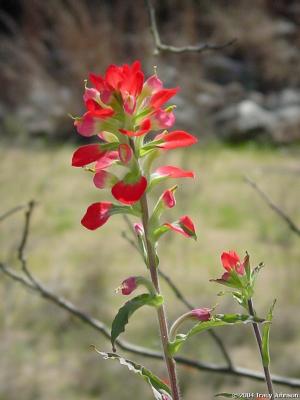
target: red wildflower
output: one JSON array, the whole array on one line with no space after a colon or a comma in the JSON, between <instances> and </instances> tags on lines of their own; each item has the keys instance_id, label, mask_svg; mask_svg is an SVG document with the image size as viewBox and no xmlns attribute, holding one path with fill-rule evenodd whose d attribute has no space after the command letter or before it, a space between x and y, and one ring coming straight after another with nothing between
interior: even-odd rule
<instances>
[{"instance_id":1,"label":"red wildflower","mask_svg":"<svg viewBox=\"0 0 300 400\"><path fill-rule=\"evenodd\" d=\"M150 101L150 107L157 109L159 108L171 98L174 96L175 96L179 89L178 88L175 88L171 89L162 89L153 94Z\"/></svg>"},{"instance_id":2,"label":"red wildflower","mask_svg":"<svg viewBox=\"0 0 300 400\"><path fill-rule=\"evenodd\" d=\"M166 223L163 225L174 231L182 234L186 237L192 237L196 239L195 227L191 219L187 216L182 216L178 221L171 223Z\"/></svg>"},{"instance_id":3,"label":"red wildflower","mask_svg":"<svg viewBox=\"0 0 300 400\"><path fill-rule=\"evenodd\" d=\"M172 127L175 122L175 116L172 110L168 111L161 109L157 109L151 116L151 124L152 130L161 129L168 129Z\"/></svg>"},{"instance_id":4,"label":"red wildflower","mask_svg":"<svg viewBox=\"0 0 300 400\"><path fill-rule=\"evenodd\" d=\"M243 275L245 272L244 263L240 261L240 257L238 255L235 251L231 251L227 252L223 252L221 256L221 259L223 266L226 270L226 271L231 272L231 270L235 270L239 275Z\"/></svg>"},{"instance_id":5,"label":"red wildflower","mask_svg":"<svg viewBox=\"0 0 300 400\"><path fill-rule=\"evenodd\" d=\"M121 133L130 137L136 137L141 136L149 132L151 127L151 123L150 119L146 118L142 123L138 131L132 131L123 129L119 129L119 130Z\"/></svg>"},{"instance_id":6,"label":"red wildflower","mask_svg":"<svg viewBox=\"0 0 300 400\"><path fill-rule=\"evenodd\" d=\"M167 150L174 149L180 147L185 147L190 146L196 143L197 143L198 139L194 136L184 131L172 131L174 132L167 133L163 133L156 136L155 141L161 141L162 139L162 142L157 144L156 146Z\"/></svg>"},{"instance_id":7,"label":"red wildflower","mask_svg":"<svg viewBox=\"0 0 300 400\"><path fill-rule=\"evenodd\" d=\"M162 197L163 204L168 208L172 208L176 205L176 201L175 197L174 192L175 191L177 187L175 186L174 188L168 189L163 192Z\"/></svg>"},{"instance_id":8,"label":"red wildflower","mask_svg":"<svg viewBox=\"0 0 300 400\"><path fill-rule=\"evenodd\" d=\"M97 172L100 170L107 168L112 165L115 161L119 159L119 156L118 151L106 151L96 162L95 167L95 171Z\"/></svg>"},{"instance_id":9,"label":"red wildflower","mask_svg":"<svg viewBox=\"0 0 300 400\"><path fill-rule=\"evenodd\" d=\"M110 202L97 202L99 203L94 203L88 207L86 212L81 221L82 225L88 229L90 230L94 230L100 227L106 223L110 216L110 210L113 206L114 205Z\"/></svg>"},{"instance_id":10,"label":"red wildflower","mask_svg":"<svg viewBox=\"0 0 300 400\"><path fill-rule=\"evenodd\" d=\"M100 159L105 156L106 152L101 149L101 145L97 144L88 144L90 145L85 145L78 148L74 153L72 159L72 166L79 167L81 167L89 164Z\"/></svg>"},{"instance_id":11,"label":"red wildflower","mask_svg":"<svg viewBox=\"0 0 300 400\"><path fill-rule=\"evenodd\" d=\"M180 168L172 166L163 166L156 169L153 175L153 177L158 178L156 177L176 178L180 178L189 177L194 178L194 176L195 176L193 171L184 170Z\"/></svg>"},{"instance_id":12,"label":"red wildflower","mask_svg":"<svg viewBox=\"0 0 300 400\"><path fill-rule=\"evenodd\" d=\"M141 176L138 181L134 182L126 182L126 179L115 184L112 188L112 195L119 201L124 204L131 205L137 202L143 195L147 187L147 181L145 177Z\"/></svg>"}]
</instances>

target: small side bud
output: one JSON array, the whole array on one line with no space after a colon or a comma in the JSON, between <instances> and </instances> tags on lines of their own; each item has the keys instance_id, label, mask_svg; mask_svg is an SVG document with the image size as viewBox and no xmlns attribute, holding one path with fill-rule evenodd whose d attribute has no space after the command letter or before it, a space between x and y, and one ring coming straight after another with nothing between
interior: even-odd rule
<instances>
[{"instance_id":1,"label":"small side bud","mask_svg":"<svg viewBox=\"0 0 300 400\"><path fill-rule=\"evenodd\" d=\"M207 321L211 319L211 312L212 310L208 308L198 308L200 309L195 309L190 312L190 317L194 319L196 319L200 321Z\"/></svg>"}]
</instances>

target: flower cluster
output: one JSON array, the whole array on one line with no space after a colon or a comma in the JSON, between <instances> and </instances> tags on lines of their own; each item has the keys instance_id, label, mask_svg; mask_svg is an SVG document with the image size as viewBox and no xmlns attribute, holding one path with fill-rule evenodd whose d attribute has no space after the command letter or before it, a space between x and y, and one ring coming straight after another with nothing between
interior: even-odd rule
<instances>
[{"instance_id":1,"label":"flower cluster","mask_svg":"<svg viewBox=\"0 0 300 400\"><path fill-rule=\"evenodd\" d=\"M111 215L121 213L141 216L140 201L146 192L150 192L158 184L172 178L194 178L194 173L172 165L162 166L151 172L152 163L162 152L192 145L197 142L197 138L187 132L179 130L169 131L175 121L174 106L164 106L177 92L178 88L164 88L162 82L155 73L146 80L139 61L135 61L132 65L109 66L103 76L92 74L88 77L93 87L85 87L84 100L86 111L81 117L75 118L74 124L79 134L86 137L96 136L97 143L84 145L77 149L73 155L72 162L73 167L82 167L93 173L93 183L97 189L109 189L117 203L107 202L98 202L89 206L81 222L86 229L94 230L105 224ZM165 209L174 207L176 202L174 196L175 186L163 192L154 208L151 220L151 232L153 240L157 240L164 233L169 230L178 232L188 237L195 237L195 230L192 220L187 216L183 216L177 221L160 225L159 219Z\"/></svg>"}]
</instances>

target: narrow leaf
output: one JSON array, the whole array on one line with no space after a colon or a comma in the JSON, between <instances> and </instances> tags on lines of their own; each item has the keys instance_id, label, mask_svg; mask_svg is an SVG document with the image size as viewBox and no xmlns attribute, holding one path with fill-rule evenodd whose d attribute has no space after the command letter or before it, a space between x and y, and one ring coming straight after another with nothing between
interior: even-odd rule
<instances>
[{"instance_id":1,"label":"narrow leaf","mask_svg":"<svg viewBox=\"0 0 300 400\"><path fill-rule=\"evenodd\" d=\"M251 323L255 322L259 323L264 321L263 319L242 314L217 314L210 320L197 323L187 334L177 334L175 340L169 343L169 350L170 354L174 355L180 348L185 341L191 337L195 335L216 327L223 326L233 325L242 323L246 324L247 323Z\"/></svg>"},{"instance_id":2,"label":"narrow leaf","mask_svg":"<svg viewBox=\"0 0 300 400\"><path fill-rule=\"evenodd\" d=\"M114 353L108 353L99 351L96 347L93 346L96 352L101 355L105 359L110 359L119 361L121 365L125 365L130 371L135 373L141 376L150 386L153 392L155 400L164 400L167 398L171 398L171 392L169 387L164 383L155 375L151 371L147 369L143 366L132 361L124 358Z\"/></svg>"},{"instance_id":3,"label":"narrow leaf","mask_svg":"<svg viewBox=\"0 0 300 400\"><path fill-rule=\"evenodd\" d=\"M264 367L268 367L270 363L269 342L270 331L271 323L273 316L273 311L276 303L276 299L275 299L272 304L270 308L269 312L267 316L266 322L263 327L262 338L262 353L263 363Z\"/></svg>"},{"instance_id":4,"label":"narrow leaf","mask_svg":"<svg viewBox=\"0 0 300 400\"><path fill-rule=\"evenodd\" d=\"M118 337L121 333L125 331L125 327L130 317L134 312L140 308L145 305L151 306L158 307L163 303L163 297L159 295L154 296L150 294L145 293L135 297L124 304L119 310L113 321L112 325L111 334L111 342L113 347L113 351L115 351L115 342Z\"/></svg>"}]
</instances>

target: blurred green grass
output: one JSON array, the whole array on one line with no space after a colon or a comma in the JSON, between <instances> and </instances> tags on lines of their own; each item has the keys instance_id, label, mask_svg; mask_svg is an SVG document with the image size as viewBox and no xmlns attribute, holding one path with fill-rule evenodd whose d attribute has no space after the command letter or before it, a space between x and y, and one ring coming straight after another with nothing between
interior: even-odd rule
<instances>
[{"instance_id":1,"label":"blurred green grass","mask_svg":"<svg viewBox=\"0 0 300 400\"><path fill-rule=\"evenodd\" d=\"M274 373L300 376L300 364L297 349L300 343L297 318L300 295L298 288L300 251L299 240L242 179L247 174L258 183L270 197L296 221L300 221L299 147L271 148L250 144L232 148L217 144L204 144L193 149L166 153L164 163L195 170L198 178L194 181L181 180L177 193L177 207L167 214L168 220L177 219L178 215L189 214L197 225L198 239L197 243L171 233L161 241L160 250L161 265L196 306L210 306L218 302L220 310L232 311L237 308L228 297L216 297L220 289L208 280L221 274L219 256L224 249L235 249L242 254L246 250L251 254L254 265L263 260L266 265L258 281L255 301L259 313L263 315L274 297L278 299L272 333L272 369ZM70 160L74 145L49 145L33 141L31 145L12 145L2 140L0 152L3 167L0 172L1 196L1 213L16 205L24 203L33 198L39 203L34 214L27 251L29 267L45 284L109 325L123 299L113 291L127 275L146 273L139 257L120 235L127 228L120 216L115 216L100 230L92 233L81 228L80 219L89 203L110 197L92 186L90 174L70 167ZM26 291L17 284L1 276L0 289L2 301L0 305L1 353L0 400L14 400L22 396L22 400L63 398L77 400L110 399L114 398L131 399L133 392L136 398L151 399L151 393L143 383L116 364L100 360L87 348L92 342L104 350L110 350L109 343L98 334L54 306ZM179 368L185 400L198 398L199 389L205 398L219 391L230 391L234 384L235 391L264 391L264 386L255 382L191 371L186 368ZM219 330L237 363L246 367L260 369L259 359L250 328L240 327L232 330ZM145 309L138 312L129 325L124 338L151 347L159 347L156 322L152 310ZM15 258L24 215L18 213L0 224L0 258L19 268ZM186 346L184 352L200 359L215 362L221 361L220 355L208 336L203 335ZM163 283L170 320L185 310ZM166 377L161 363L131 357L155 370L160 376Z\"/></svg>"}]
</instances>

